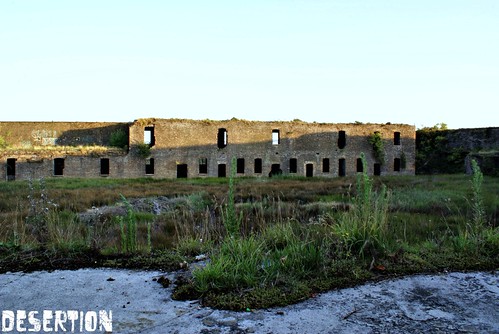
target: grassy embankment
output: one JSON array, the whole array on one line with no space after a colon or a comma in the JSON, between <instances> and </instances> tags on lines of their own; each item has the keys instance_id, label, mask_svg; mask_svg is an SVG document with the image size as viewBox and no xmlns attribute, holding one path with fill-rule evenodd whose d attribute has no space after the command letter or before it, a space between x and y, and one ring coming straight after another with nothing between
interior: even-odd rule
<instances>
[{"instance_id":1,"label":"grassy embankment","mask_svg":"<svg viewBox=\"0 0 499 334\"><path fill-rule=\"evenodd\" d=\"M69 268L96 266L172 269L200 254L207 254L211 260L206 267L194 270L193 276L177 287L174 296L178 298L201 298L206 305L240 310L292 303L312 296L317 292L389 276L448 270L490 270L499 268L499 234L497 226L499 207L499 178L485 177L482 184L479 171L475 176L451 175L370 178L362 174L355 178L271 178L201 179L171 180L142 179L124 180L102 179L55 179L0 183L0 271ZM117 203L121 206L114 210L90 209Z\"/></svg>"}]
</instances>

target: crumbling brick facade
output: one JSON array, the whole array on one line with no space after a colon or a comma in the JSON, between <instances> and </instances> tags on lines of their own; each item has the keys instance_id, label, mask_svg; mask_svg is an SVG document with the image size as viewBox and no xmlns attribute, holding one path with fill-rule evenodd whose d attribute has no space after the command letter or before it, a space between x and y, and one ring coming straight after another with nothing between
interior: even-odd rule
<instances>
[{"instance_id":1,"label":"crumbling brick facade","mask_svg":"<svg viewBox=\"0 0 499 334\"><path fill-rule=\"evenodd\" d=\"M0 148L1 170L5 180L36 178L54 176L77 177L113 177L117 178L140 177L176 178L181 177L221 177L229 175L231 168L235 168L238 176L267 176L281 173L285 175L333 177L357 174L362 168L359 159L362 153L366 155L368 173L372 175L413 175L415 171L415 126L399 124L338 124L308 123L300 121L282 122L263 122L232 119L227 121L164 119L140 119L130 123L116 123L0 122L0 135L4 140L7 147ZM110 135L117 130L126 131L129 143L128 149L110 147ZM376 132L380 133L383 143L384 161L377 161L368 138Z\"/></svg>"}]
</instances>

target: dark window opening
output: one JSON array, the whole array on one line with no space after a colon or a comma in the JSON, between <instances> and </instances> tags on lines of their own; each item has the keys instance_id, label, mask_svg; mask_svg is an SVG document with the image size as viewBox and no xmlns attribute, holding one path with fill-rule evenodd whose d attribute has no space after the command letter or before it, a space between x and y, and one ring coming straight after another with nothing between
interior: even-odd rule
<instances>
[{"instance_id":1,"label":"dark window opening","mask_svg":"<svg viewBox=\"0 0 499 334\"><path fill-rule=\"evenodd\" d=\"M208 169L207 158L202 158L200 159L199 160L199 174L206 174L208 173Z\"/></svg>"},{"instance_id":2,"label":"dark window opening","mask_svg":"<svg viewBox=\"0 0 499 334\"><path fill-rule=\"evenodd\" d=\"M282 173L282 171L280 167L280 164L272 164L271 166L271 170L269 174L269 177L281 175Z\"/></svg>"},{"instance_id":3,"label":"dark window opening","mask_svg":"<svg viewBox=\"0 0 499 334\"><path fill-rule=\"evenodd\" d=\"M177 178L187 178L188 176L188 165L186 164L177 164Z\"/></svg>"},{"instance_id":4,"label":"dark window opening","mask_svg":"<svg viewBox=\"0 0 499 334\"><path fill-rule=\"evenodd\" d=\"M277 145L280 144L280 130L276 129L272 130L272 143L273 145Z\"/></svg>"},{"instance_id":5,"label":"dark window opening","mask_svg":"<svg viewBox=\"0 0 499 334\"><path fill-rule=\"evenodd\" d=\"M154 158L151 158L146 161L145 170L145 174L148 175L153 175L154 173Z\"/></svg>"},{"instance_id":6,"label":"dark window opening","mask_svg":"<svg viewBox=\"0 0 499 334\"><path fill-rule=\"evenodd\" d=\"M379 163L375 163L374 166L374 175L376 176L380 176L381 174L381 164Z\"/></svg>"},{"instance_id":7,"label":"dark window opening","mask_svg":"<svg viewBox=\"0 0 499 334\"><path fill-rule=\"evenodd\" d=\"M8 181L12 181L15 180L16 170L16 159L14 158L8 158L7 161L7 179Z\"/></svg>"},{"instance_id":8,"label":"dark window opening","mask_svg":"<svg viewBox=\"0 0 499 334\"><path fill-rule=\"evenodd\" d=\"M346 160L344 158L340 158L342 159L339 159L339 171L338 173L340 177L342 177L346 175Z\"/></svg>"},{"instance_id":9,"label":"dark window opening","mask_svg":"<svg viewBox=\"0 0 499 334\"><path fill-rule=\"evenodd\" d=\"M313 177L314 169L314 165L312 164L306 164L306 177Z\"/></svg>"},{"instance_id":10,"label":"dark window opening","mask_svg":"<svg viewBox=\"0 0 499 334\"><path fill-rule=\"evenodd\" d=\"M339 131L338 143L338 147L341 149L345 148L346 144L346 132L344 131Z\"/></svg>"},{"instance_id":11,"label":"dark window opening","mask_svg":"<svg viewBox=\"0 0 499 334\"><path fill-rule=\"evenodd\" d=\"M322 162L322 172L325 173L329 173L330 171L330 162L329 158L324 158Z\"/></svg>"},{"instance_id":12,"label":"dark window opening","mask_svg":"<svg viewBox=\"0 0 499 334\"><path fill-rule=\"evenodd\" d=\"M363 166L363 162L361 158L358 158L356 164L356 170L357 172L362 173L364 170Z\"/></svg>"},{"instance_id":13,"label":"dark window opening","mask_svg":"<svg viewBox=\"0 0 499 334\"><path fill-rule=\"evenodd\" d=\"M245 172L245 159L243 158L238 158L237 161L237 173L242 174L246 173Z\"/></svg>"},{"instance_id":14,"label":"dark window opening","mask_svg":"<svg viewBox=\"0 0 499 334\"><path fill-rule=\"evenodd\" d=\"M218 164L218 177L226 177L226 164Z\"/></svg>"},{"instance_id":15,"label":"dark window opening","mask_svg":"<svg viewBox=\"0 0 499 334\"><path fill-rule=\"evenodd\" d=\"M155 145L155 141L154 128L153 126L149 126L144 128L144 143L150 146L151 147Z\"/></svg>"},{"instance_id":16,"label":"dark window opening","mask_svg":"<svg viewBox=\"0 0 499 334\"><path fill-rule=\"evenodd\" d=\"M291 158L289 162L290 164L290 173L297 173L297 159L295 158Z\"/></svg>"},{"instance_id":17,"label":"dark window opening","mask_svg":"<svg viewBox=\"0 0 499 334\"><path fill-rule=\"evenodd\" d=\"M394 145L400 145L400 132L394 132Z\"/></svg>"},{"instance_id":18,"label":"dark window opening","mask_svg":"<svg viewBox=\"0 0 499 334\"><path fill-rule=\"evenodd\" d=\"M100 161L100 174L103 175L109 175L110 171L110 162L108 158L102 158Z\"/></svg>"},{"instance_id":19,"label":"dark window opening","mask_svg":"<svg viewBox=\"0 0 499 334\"><path fill-rule=\"evenodd\" d=\"M254 161L254 173L258 173L256 174L262 173L262 159L260 158L256 158Z\"/></svg>"},{"instance_id":20,"label":"dark window opening","mask_svg":"<svg viewBox=\"0 0 499 334\"><path fill-rule=\"evenodd\" d=\"M221 128L219 129L218 130L217 141L217 145L219 149L225 148L227 146L228 142L228 134L226 129L225 128Z\"/></svg>"},{"instance_id":21,"label":"dark window opening","mask_svg":"<svg viewBox=\"0 0 499 334\"><path fill-rule=\"evenodd\" d=\"M54 160L54 175L58 176L62 176L63 174L64 167L65 163L64 158L57 158L55 159Z\"/></svg>"},{"instance_id":22,"label":"dark window opening","mask_svg":"<svg viewBox=\"0 0 499 334\"><path fill-rule=\"evenodd\" d=\"M394 161L394 171L399 172L400 172L401 168L401 159L399 158L395 158Z\"/></svg>"}]
</instances>

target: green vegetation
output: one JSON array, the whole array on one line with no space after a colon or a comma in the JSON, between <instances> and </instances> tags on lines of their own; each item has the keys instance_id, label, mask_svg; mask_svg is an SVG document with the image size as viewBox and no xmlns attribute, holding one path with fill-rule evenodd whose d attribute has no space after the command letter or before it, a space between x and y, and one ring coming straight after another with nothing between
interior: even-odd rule
<instances>
[{"instance_id":1,"label":"green vegetation","mask_svg":"<svg viewBox=\"0 0 499 334\"><path fill-rule=\"evenodd\" d=\"M114 147L123 148L127 148L128 146L128 135L125 130L121 129L117 129L111 133L110 140L110 145Z\"/></svg>"},{"instance_id":2,"label":"green vegetation","mask_svg":"<svg viewBox=\"0 0 499 334\"><path fill-rule=\"evenodd\" d=\"M149 145L149 144L144 143L140 143L136 145L137 151L138 156L145 159L146 158L148 158L151 154L151 149Z\"/></svg>"},{"instance_id":3,"label":"green vegetation","mask_svg":"<svg viewBox=\"0 0 499 334\"><path fill-rule=\"evenodd\" d=\"M318 292L335 288L349 286L369 280L415 273L449 270L489 270L499 268L499 232L497 218L499 214L499 179L482 174L477 164L473 163L474 175L440 175L383 177L371 178L363 172L356 177L334 178L302 178L298 177L256 178L216 178L165 180L148 178L134 179L84 179L54 178L43 180L0 182L0 272L11 270L30 270L103 266L170 270L184 268L186 279L175 287L174 298L201 298L204 305L238 310L289 304L308 298ZM185 266L199 256L210 258L206 263L192 266L192 277Z\"/></svg>"},{"instance_id":4,"label":"green vegetation","mask_svg":"<svg viewBox=\"0 0 499 334\"><path fill-rule=\"evenodd\" d=\"M8 145L6 139L2 136L0 136L0 149L4 149L8 147Z\"/></svg>"},{"instance_id":5,"label":"green vegetation","mask_svg":"<svg viewBox=\"0 0 499 334\"><path fill-rule=\"evenodd\" d=\"M390 198L390 193L383 184L379 192L373 191L372 181L367 174L367 171L358 175L356 185L357 185L356 196L352 199L353 208L345 212L338 217L337 223L332 226L335 235L339 236L342 242L349 252L357 253L361 256L365 256L368 249L377 253L383 253L387 248L387 241L388 213ZM368 170L366 160L364 154L361 155L364 171Z\"/></svg>"},{"instance_id":6,"label":"green vegetation","mask_svg":"<svg viewBox=\"0 0 499 334\"><path fill-rule=\"evenodd\" d=\"M126 208L126 217L120 216L119 215L118 219L120 227L121 239L121 249L122 253L133 253L137 251L137 222L132 207L125 197L121 195L122 200Z\"/></svg>"},{"instance_id":7,"label":"green vegetation","mask_svg":"<svg viewBox=\"0 0 499 334\"><path fill-rule=\"evenodd\" d=\"M475 231L479 231L483 229L485 222L485 209L483 203L482 195L483 175L476 161L477 160L472 160L472 172L473 172L471 181L472 185L472 195L471 202L472 216L472 223Z\"/></svg>"},{"instance_id":8,"label":"green vegetation","mask_svg":"<svg viewBox=\"0 0 499 334\"><path fill-rule=\"evenodd\" d=\"M226 206L226 213L224 217L224 224L227 233L230 237L235 238L239 236L242 217L237 217L235 208L234 189L234 181L236 173L236 159L233 157L231 167L231 172L229 180L229 185L228 198Z\"/></svg>"},{"instance_id":9,"label":"green vegetation","mask_svg":"<svg viewBox=\"0 0 499 334\"><path fill-rule=\"evenodd\" d=\"M385 156L383 139L381 134L380 132L376 132L369 136L368 140L369 142L372 146L375 159L381 164L384 164Z\"/></svg>"},{"instance_id":10,"label":"green vegetation","mask_svg":"<svg viewBox=\"0 0 499 334\"><path fill-rule=\"evenodd\" d=\"M470 152L458 147L454 148L450 146L448 138L450 131L445 123L440 123L432 127L423 128L417 131L416 136L416 145L417 149L416 158L417 174L431 174L454 173L460 173L464 172L463 163L466 157Z\"/></svg>"}]
</instances>

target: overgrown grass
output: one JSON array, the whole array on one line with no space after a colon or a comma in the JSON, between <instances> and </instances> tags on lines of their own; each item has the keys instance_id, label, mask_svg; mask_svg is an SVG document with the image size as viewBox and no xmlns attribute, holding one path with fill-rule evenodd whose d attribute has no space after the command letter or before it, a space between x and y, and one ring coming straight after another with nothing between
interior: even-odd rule
<instances>
[{"instance_id":1,"label":"overgrown grass","mask_svg":"<svg viewBox=\"0 0 499 334\"><path fill-rule=\"evenodd\" d=\"M429 271L447 270L494 269L499 267L499 236L497 220L499 209L499 179L480 175L477 171L474 176L452 175L386 177L369 178L366 174L336 179L291 177L267 178L222 178L166 180L148 178L124 180L103 179L55 179L7 182L0 182L0 271L100 265L122 267L173 268L202 254L209 257L206 268L195 270L190 283L176 290L175 296L189 295L202 298L204 304L222 308L241 309L285 304L302 300L319 291L350 285L379 277ZM100 210L103 206L116 207L110 211ZM161 200L164 205L158 212L156 204Z\"/></svg>"},{"instance_id":2,"label":"overgrown grass","mask_svg":"<svg viewBox=\"0 0 499 334\"><path fill-rule=\"evenodd\" d=\"M385 185L381 186L379 191L374 191L372 181L366 172L359 174L356 183L356 194L352 201L354 207L350 210L345 212L339 216L337 223L333 225L334 234L338 236L349 252L353 252L363 257L368 255L375 257L380 253L384 253L387 249L388 235L388 211L391 193L387 189ZM367 172L367 163L364 155L362 153L361 157L363 165L363 170Z\"/></svg>"}]
</instances>

